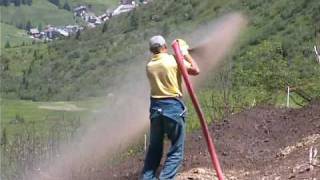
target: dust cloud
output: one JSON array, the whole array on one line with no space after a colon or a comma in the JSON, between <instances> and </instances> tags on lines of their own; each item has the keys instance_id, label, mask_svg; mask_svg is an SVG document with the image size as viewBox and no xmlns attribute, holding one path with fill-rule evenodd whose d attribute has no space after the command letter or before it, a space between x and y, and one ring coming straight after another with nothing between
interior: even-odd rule
<instances>
[{"instance_id":1,"label":"dust cloud","mask_svg":"<svg viewBox=\"0 0 320 180\"><path fill-rule=\"evenodd\" d=\"M189 50L192 56L199 65L201 72L199 76L192 78L195 86L201 85L206 78L207 78L208 74L217 68L227 54L232 51L232 46L236 41L241 32L246 26L247 22L243 15L236 13L224 16L213 23L208 24L207 26L203 27L198 30L190 37L190 42L196 45Z\"/></svg>"},{"instance_id":2,"label":"dust cloud","mask_svg":"<svg viewBox=\"0 0 320 180\"><path fill-rule=\"evenodd\" d=\"M62 154L51 162L45 162L38 173L33 174L30 179L35 180L58 179L78 179L75 174L79 175L84 167L95 167L95 163L105 161L106 157L116 154L119 150L119 148L124 149L141 137L147 131L149 124L148 116L149 100L149 87L145 73L145 61L137 64L128 73L125 79L121 81L115 89L113 97L105 100L111 102L96 116L98 117L94 124L90 126L87 130L74 140L74 143L66 145ZM199 64L202 74L194 79L197 86L208 74L223 58L231 48L240 32L246 23L245 18L240 14L230 14L219 19L210 25L201 27L185 39L192 44L199 44L192 48L191 53ZM139 58L149 59L148 55L142 55Z\"/></svg>"}]
</instances>

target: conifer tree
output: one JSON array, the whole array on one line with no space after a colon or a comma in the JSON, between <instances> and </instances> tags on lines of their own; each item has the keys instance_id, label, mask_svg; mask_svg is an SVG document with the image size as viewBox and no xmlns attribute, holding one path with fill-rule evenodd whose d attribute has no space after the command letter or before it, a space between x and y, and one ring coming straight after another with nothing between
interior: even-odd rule
<instances>
[{"instance_id":1,"label":"conifer tree","mask_svg":"<svg viewBox=\"0 0 320 180\"><path fill-rule=\"evenodd\" d=\"M9 40L7 40L5 46L5 48L10 48L11 46Z\"/></svg>"},{"instance_id":2,"label":"conifer tree","mask_svg":"<svg viewBox=\"0 0 320 180\"><path fill-rule=\"evenodd\" d=\"M25 28L27 31L31 31L30 30L32 27L30 20L28 20L26 25Z\"/></svg>"},{"instance_id":3,"label":"conifer tree","mask_svg":"<svg viewBox=\"0 0 320 180\"><path fill-rule=\"evenodd\" d=\"M67 1L64 3L63 9L68 10L66 11L71 11L71 8Z\"/></svg>"}]
</instances>

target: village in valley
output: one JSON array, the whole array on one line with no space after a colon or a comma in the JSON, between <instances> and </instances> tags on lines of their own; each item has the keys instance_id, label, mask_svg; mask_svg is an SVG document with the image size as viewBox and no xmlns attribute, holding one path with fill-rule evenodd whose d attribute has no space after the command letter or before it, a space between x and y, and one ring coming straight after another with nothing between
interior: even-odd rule
<instances>
[{"instance_id":1,"label":"village in valley","mask_svg":"<svg viewBox=\"0 0 320 180\"><path fill-rule=\"evenodd\" d=\"M148 4L149 0L141 0L137 1L133 0L120 0L119 5L114 9L108 9L102 14L97 16L94 12L93 13L87 5L82 5L78 6L73 9L73 14L75 18L79 18L86 23L84 25L74 24L75 25L58 26L48 25L41 31L37 28L30 28L28 33L30 38L37 40L49 41L57 39L61 37L68 37L80 32L87 28L94 28L98 26L111 19L111 18L120 14L128 12L142 5Z\"/></svg>"}]
</instances>

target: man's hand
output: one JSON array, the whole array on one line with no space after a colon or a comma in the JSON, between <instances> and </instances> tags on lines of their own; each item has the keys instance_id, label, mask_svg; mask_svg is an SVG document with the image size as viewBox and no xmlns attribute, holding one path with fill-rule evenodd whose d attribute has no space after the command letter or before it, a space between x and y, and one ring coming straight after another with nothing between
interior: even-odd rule
<instances>
[{"instance_id":1,"label":"man's hand","mask_svg":"<svg viewBox=\"0 0 320 180\"><path fill-rule=\"evenodd\" d=\"M199 74L200 72L200 70L197 63L196 63L192 57L189 53L188 53L184 55L185 60L189 63L190 63L191 66L188 66L187 69L189 75L193 75L194 76Z\"/></svg>"},{"instance_id":2,"label":"man's hand","mask_svg":"<svg viewBox=\"0 0 320 180\"><path fill-rule=\"evenodd\" d=\"M181 53L183 56L185 60L185 66L187 69L188 74L194 76L199 74L200 72L200 68L199 70L198 64L197 64L189 53L189 45L182 39L177 39L172 42L178 41L180 48Z\"/></svg>"}]
</instances>

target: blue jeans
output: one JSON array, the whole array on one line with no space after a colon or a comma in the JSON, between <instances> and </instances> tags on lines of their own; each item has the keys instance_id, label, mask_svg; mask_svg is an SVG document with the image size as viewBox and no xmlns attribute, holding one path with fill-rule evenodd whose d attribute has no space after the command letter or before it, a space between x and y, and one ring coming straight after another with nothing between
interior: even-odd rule
<instances>
[{"instance_id":1,"label":"blue jeans","mask_svg":"<svg viewBox=\"0 0 320 180\"><path fill-rule=\"evenodd\" d=\"M171 146L169 150L162 170L159 177L160 180L173 180L182 162L184 153L185 127L185 107L183 103L179 100L171 98L173 99L151 99L150 114L151 125L150 130L150 142L145 160L144 165L143 171L141 177L142 180L156 180L156 172L160 164L161 159L163 154L163 142L165 134L171 142Z\"/></svg>"}]
</instances>

